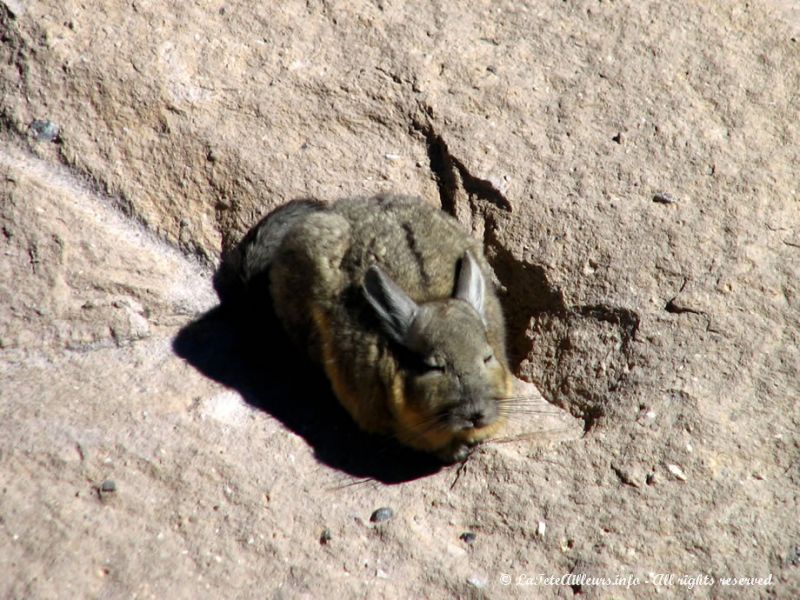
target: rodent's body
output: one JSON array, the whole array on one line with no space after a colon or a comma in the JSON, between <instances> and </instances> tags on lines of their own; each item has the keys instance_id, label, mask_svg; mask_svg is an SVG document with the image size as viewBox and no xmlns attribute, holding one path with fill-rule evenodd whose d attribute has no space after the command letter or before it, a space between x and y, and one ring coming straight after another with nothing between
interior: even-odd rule
<instances>
[{"instance_id":1,"label":"rodent's body","mask_svg":"<svg viewBox=\"0 0 800 600\"><path fill-rule=\"evenodd\" d=\"M502 311L492 284L492 273L479 243L467 235L453 218L417 199L389 195L368 199L343 200L329 206L306 201L287 205L270 214L242 252L245 279L267 268L274 311L292 339L323 366L337 398L363 430L394 435L405 444L453 460L464 456L467 447L493 434L502 424L501 402L510 394L512 377L507 364Z\"/></svg>"}]
</instances>

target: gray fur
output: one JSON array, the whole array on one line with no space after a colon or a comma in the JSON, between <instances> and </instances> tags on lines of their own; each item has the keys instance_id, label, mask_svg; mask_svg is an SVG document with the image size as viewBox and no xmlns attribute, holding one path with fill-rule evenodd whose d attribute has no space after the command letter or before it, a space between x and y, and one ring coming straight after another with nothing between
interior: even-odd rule
<instances>
[{"instance_id":1,"label":"gray fur","mask_svg":"<svg viewBox=\"0 0 800 600\"><path fill-rule=\"evenodd\" d=\"M499 424L500 402L510 389L510 373L506 358L503 316L493 284L493 275L478 242L465 233L452 217L418 199L384 194L378 197L343 200L324 208L319 205L283 208L274 223L268 217L251 237L244 255L259 258L258 268L269 270L270 291L275 313L293 340L323 366L340 401L364 431L392 433L409 445L436 453L448 461L464 456L467 447L489 433L489 428Z\"/></svg>"},{"instance_id":2,"label":"gray fur","mask_svg":"<svg viewBox=\"0 0 800 600\"><path fill-rule=\"evenodd\" d=\"M260 273L267 269L274 259L280 245L289 230L310 214L324 209L324 205L318 201L306 199L292 201L280 207L271 213L252 231L250 239L246 239L242 245L241 271L243 280L247 282Z\"/></svg>"}]
</instances>

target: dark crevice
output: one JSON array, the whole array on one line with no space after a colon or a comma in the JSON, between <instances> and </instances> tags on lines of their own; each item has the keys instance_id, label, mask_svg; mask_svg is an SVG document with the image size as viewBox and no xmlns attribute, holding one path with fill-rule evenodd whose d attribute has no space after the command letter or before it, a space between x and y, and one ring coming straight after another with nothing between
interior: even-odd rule
<instances>
[{"instance_id":1,"label":"dark crevice","mask_svg":"<svg viewBox=\"0 0 800 600\"><path fill-rule=\"evenodd\" d=\"M673 314L680 314L689 313L701 315L705 315L705 313L701 311L676 304L676 297L667 302L664 308L666 312Z\"/></svg>"},{"instance_id":2,"label":"dark crevice","mask_svg":"<svg viewBox=\"0 0 800 600\"><path fill-rule=\"evenodd\" d=\"M422 135L425 139L430 168L437 183L442 208L451 215L456 215L456 196L460 186L469 198L485 201L496 207L508 212L512 210L511 204L505 197L490 181L473 176L462 162L450 153L447 144L441 136L435 132L431 124L414 120L411 128Z\"/></svg>"},{"instance_id":3,"label":"dark crevice","mask_svg":"<svg viewBox=\"0 0 800 600\"><path fill-rule=\"evenodd\" d=\"M584 434L590 433L598 423L600 419L605 416L605 410L599 406L593 406L593 407L586 409L581 416L584 423Z\"/></svg>"},{"instance_id":4,"label":"dark crevice","mask_svg":"<svg viewBox=\"0 0 800 600\"><path fill-rule=\"evenodd\" d=\"M688 313L703 314L698 311L682 306L676 303L678 296L683 292L687 285L689 280L688 278L684 277L680 288L676 294L669 300L667 302L664 308L668 313L677 314Z\"/></svg>"},{"instance_id":5,"label":"dark crevice","mask_svg":"<svg viewBox=\"0 0 800 600\"><path fill-rule=\"evenodd\" d=\"M667 302L664 308L667 313L674 314L694 314L703 317L706 322L706 327L705 331L713 333L721 333L721 331L712 326L712 319L710 315L704 311L703 311L680 305L675 302L676 298L674 298Z\"/></svg>"},{"instance_id":6,"label":"dark crevice","mask_svg":"<svg viewBox=\"0 0 800 600\"><path fill-rule=\"evenodd\" d=\"M441 137L435 133L430 125L414 121L412 125L412 129L422 135L425 140L430 169L437 185L441 208L452 216L456 216L456 194L459 186L453 162L445 143Z\"/></svg>"},{"instance_id":7,"label":"dark crevice","mask_svg":"<svg viewBox=\"0 0 800 600\"><path fill-rule=\"evenodd\" d=\"M460 173L465 191L472 197L487 201L498 208L510 212L512 211L512 205L505 197L490 181L472 176L463 164L457 159L451 156L453 163Z\"/></svg>"},{"instance_id":8,"label":"dark crevice","mask_svg":"<svg viewBox=\"0 0 800 600\"><path fill-rule=\"evenodd\" d=\"M678 299L680 295L686 287L688 282L688 278L684 278L683 282L678 292L669 300L665 304L664 309L667 313L674 314L693 314L698 315L704 318L706 322L706 331L714 333L722 333L712 326L712 318L707 312L689 307L681 303Z\"/></svg>"}]
</instances>

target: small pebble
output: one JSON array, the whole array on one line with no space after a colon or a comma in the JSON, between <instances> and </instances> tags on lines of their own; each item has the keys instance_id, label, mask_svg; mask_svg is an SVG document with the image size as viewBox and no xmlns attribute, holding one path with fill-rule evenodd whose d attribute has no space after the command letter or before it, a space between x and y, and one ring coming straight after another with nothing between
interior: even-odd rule
<instances>
[{"instance_id":1,"label":"small pebble","mask_svg":"<svg viewBox=\"0 0 800 600\"><path fill-rule=\"evenodd\" d=\"M320 544L325 545L332 540L332 534L329 528L325 528L322 532L319 539L320 543Z\"/></svg>"},{"instance_id":2,"label":"small pebble","mask_svg":"<svg viewBox=\"0 0 800 600\"><path fill-rule=\"evenodd\" d=\"M544 537L544 536L546 532L546 524L543 520L538 522L537 531L537 535L540 537Z\"/></svg>"},{"instance_id":3,"label":"small pebble","mask_svg":"<svg viewBox=\"0 0 800 600\"><path fill-rule=\"evenodd\" d=\"M387 521L393 517L394 513L392 509L388 507L381 507L373 512L369 520L374 523L379 523Z\"/></svg>"},{"instance_id":4,"label":"small pebble","mask_svg":"<svg viewBox=\"0 0 800 600\"><path fill-rule=\"evenodd\" d=\"M104 480L100 486L100 491L104 493L112 493L116 491L116 483L112 480Z\"/></svg>"},{"instance_id":5,"label":"small pebble","mask_svg":"<svg viewBox=\"0 0 800 600\"><path fill-rule=\"evenodd\" d=\"M668 193L664 192L656 192L652 198L653 202L664 204L672 204L677 202L676 198L672 195Z\"/></svg>"},{"instance_id":6,"label":"small pebble","mask_svg":"<svg viewBox=\"0 0 800 600\"><path fill-rule=\"evenodd\" d=\"M459 539L468 544L473 544L478 536L473 532L464 532L459 535Z\"/></svg>"},{"instance_id":7,"label":"small pebble","mask_svg":"<svg viewBox=\"0 0 800 600\"><path fill-rule=\"evenodd\" d=\"M57 124L45 119L35 119L30 126L31 131L37 140L49 142L55 141L58 137L60 132L60 128Z\"/></svg>"},{"instance_id":8,"label":"small pebble","mask_svg":"<svg viewBox=\"0 0 800 600\"><path fill-rule=\"evenodd\" d=\"M467 580L468 584L478 589L485 588L487 583L485 579L479 576L470 576Z\"/></svg>"},{"instance_id":9,"label":"small pebble","mask_svg":"<svg viewBox=\"0 0 800 600\"><path fill-rule=\"evenodd\" d=\"M670 473L680 481L686 481L687 479L685 474L680 467L674 464L667 464L667 468Z\"/></svg>"}]
</instances>

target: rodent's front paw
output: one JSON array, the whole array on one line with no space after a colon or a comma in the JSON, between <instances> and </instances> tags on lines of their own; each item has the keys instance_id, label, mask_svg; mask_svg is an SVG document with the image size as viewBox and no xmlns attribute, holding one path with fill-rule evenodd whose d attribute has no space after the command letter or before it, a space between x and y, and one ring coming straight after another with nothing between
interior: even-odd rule
<instances>
[{"instance_id":1,"label":"rodent's front paw","mask_svg":"<svg viewBox=\"0 0 800 600\"><path fill-rule=\"evenodd\" d=\"M472 446L463 442L455 442L436 452L436 454L439 459L448 464L451 464L465 460L470 453Z\"/></svg>"}]
</instances>

